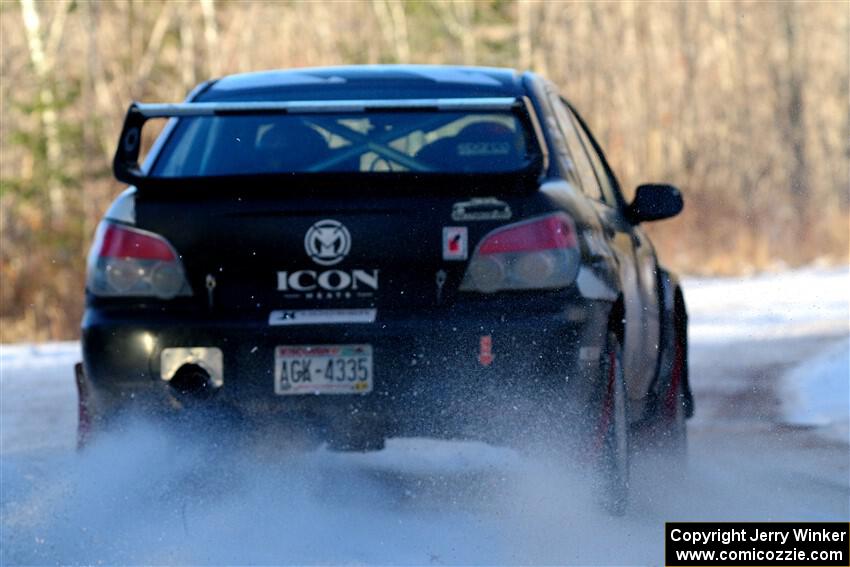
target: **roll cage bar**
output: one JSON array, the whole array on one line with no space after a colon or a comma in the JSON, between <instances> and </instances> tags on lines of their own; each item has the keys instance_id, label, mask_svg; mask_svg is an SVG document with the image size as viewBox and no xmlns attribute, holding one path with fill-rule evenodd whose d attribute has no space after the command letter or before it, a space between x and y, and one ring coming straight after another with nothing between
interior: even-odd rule
<instances>
[{"instance_id":1,"label":"roll cage bar","mask_svg":"<svg viewBox=\"0 0 850 567\"><path fill-rule=\"evenodd\" d=\"M146 176L138 162L141 146L141 131L147 121L154 118L184 118L188 117L281 114L293 115L386 112L405 112L428 111L440 112L461 111L478 112L511 111L527 126L538 146L541 175L548 170L549 156L544 136L531 101L526 97L482 97L478 98L397 99L311 101L141 103L133 102L128 108L113 163L113 173L118 180L132 185L149 184L157 179ZM371 151L419 172L433 171L429 167L387 145L391 141L424 126L434 127L451 120L435 116L433 120L411 126L409 131L399 130L380 136L369 137L328 120L319 122L319 126L352 142L351 147L312 166L306 174L315 173L364 151Z\"/></svg>"}]
</instances>

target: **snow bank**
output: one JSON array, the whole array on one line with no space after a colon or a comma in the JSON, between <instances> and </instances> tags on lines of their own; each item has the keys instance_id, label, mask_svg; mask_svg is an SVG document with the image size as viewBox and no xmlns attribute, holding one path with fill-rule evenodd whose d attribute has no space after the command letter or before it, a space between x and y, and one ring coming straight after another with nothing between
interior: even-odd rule
<instances>
[{"instance_id":1,"label":"snow bank","mask_svg":"<svg viewBox=\"0 0 850 567\"><path fill-rule=\"evenodd\" d=\"M65 342L51 342L39 344L28 343L12 344L0 344L0 380L5 376L7 370L31 369L65 364L71 366L81 360L80 344L76 341L67 341Z\"/></svg>"},{"instance_id":2,"label":"snow bank","mask_svg":"<svg viewBox=\"0 0 850 567\"><path fill-rule=\"evenodd\" d=\"M75 445L77 421L77 393L74 379L73 364L81 360L80 346L78 342L59 342L39 344L0 344L0 455L14 452L41 449L68 449Z\"/></svg>"},{"instance_id":3,"label":"snow bank","mask_svg":"<svg viewBox=\"0 0 850 567\"><path fill-rule=\"evenodd\" d=\"M776 274L769 274L744 278L689 278L684 281L685 297L690 317L690 341L700 343L721 343L733 340L760 340L816 334L847 334L850 323L850 267L828 269L814 268Z\"/></svg>"},{"instance_id":4,"label":"snow bank","mask_svg":"<svg viewBox=\"0 0 850 567\"><path fill-rule=\"evenodd\" d=\"M829 438L847 441L850 404L850 347L847 336L850 331L850 268L843 267L830 269L816 268L744 278L689 278L684 281L685 297L690 317L689 335L692 344L698 348L702 345L728 349L725 343L756 341L762 342L801 337L825 337L825 349L816 349L815 357L800 364L783 376L777 392L781 399L783 419L789 424L815 427Z\"/></svg>"},{"instance_id":5,"label":"snow bank","mask_svg":"<svg viewBox=\"0 0 850 567\"><path fill-rule=\"evenodd\" d=\"M783 414L787 423L796 425L821 427L819 431L830 438L850 443L850 342L846 338L837 341L816 358L800 365L784 376L781 390Z\"/></svg>"}]
</instances>

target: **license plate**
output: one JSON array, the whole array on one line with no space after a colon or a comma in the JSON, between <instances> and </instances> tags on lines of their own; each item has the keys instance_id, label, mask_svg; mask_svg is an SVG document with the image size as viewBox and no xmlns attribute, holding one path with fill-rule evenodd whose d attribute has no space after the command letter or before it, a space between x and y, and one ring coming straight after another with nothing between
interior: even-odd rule
<instances>
[{"instance_id":1,"label":"license plate","mask_svg":"<svg viewBox=\"0 0 850 567\"><path fill-rule=\"evenodd\" d=\"M275 351L275 393L279 395L322 394L364 394L371 391L373 383L372 346L364 344L356 345L314 345L278 346Z\"/></svg>"}]
</instances>

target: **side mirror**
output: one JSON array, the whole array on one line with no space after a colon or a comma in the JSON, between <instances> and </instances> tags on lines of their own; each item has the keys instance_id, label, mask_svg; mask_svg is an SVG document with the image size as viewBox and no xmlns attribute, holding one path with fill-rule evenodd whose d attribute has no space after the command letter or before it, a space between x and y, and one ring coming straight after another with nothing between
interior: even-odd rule
<instances>
[{"instance_id":1,"label":"side mirror","mask_svg":"<svg viewBox=\"0 0 850 567\"><path fill-rule=\"evenodd\" d=\"M646 221L651 221L669 218L677 215L683 208L683 200L680 192L676 187L666 184L645 184L638 186L634 199L627 209L627 216L634 225Z\"/></svg>"}]
</instances>

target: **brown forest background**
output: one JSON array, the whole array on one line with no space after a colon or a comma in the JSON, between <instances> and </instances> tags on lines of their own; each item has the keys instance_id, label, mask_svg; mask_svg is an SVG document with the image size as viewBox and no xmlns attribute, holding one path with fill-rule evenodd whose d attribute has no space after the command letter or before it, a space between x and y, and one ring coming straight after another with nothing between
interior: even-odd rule
<instances>
[{"instance_id":1,"label":"brown forest background","mask_svg":"<svg viewBox=\"0 0 850 567\"><path fill-rule=\"evenodd\" d=\"M685 273L740 273L820 261L847 263L850 189L850 10L849 2L775 2L585 3L505 1L404 2L399 0L332 2L251 2L232 0L116 2L76 0L2 0L0 12L0 341L72 338L77 335L82 308L85 252L99 217L121 186L111 178L109 163L128 101L182 100L189 88L203 79L241 71L328 64L416 62L477 64L535 69L552 79L582 112L603 145L628 194L640 181L669 181L684 189L687 209L681 217L651 226L663 262Z\"/></svg>"}]
</instances>

